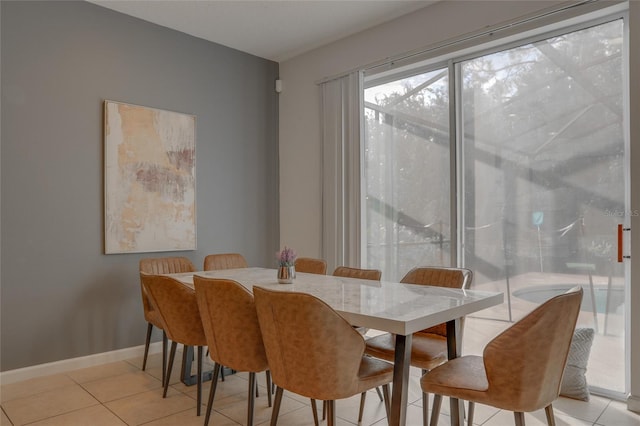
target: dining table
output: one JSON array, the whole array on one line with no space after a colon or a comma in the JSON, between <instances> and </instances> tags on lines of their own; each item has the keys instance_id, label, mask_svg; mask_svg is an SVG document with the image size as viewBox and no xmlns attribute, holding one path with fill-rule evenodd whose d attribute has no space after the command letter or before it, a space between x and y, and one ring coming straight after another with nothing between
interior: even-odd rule
<instances>
[{"instance_id":1,"label":"dining table","mask_svg":"<svg viewBox=\"0 0 640 426\"><path fill-rule=\"evenodd\" d=\"M282 284L278 282L276 269L253 267L246 268L167 274L193 289L193 275L211 278L233 279L251 291L256 286L274 290L306 293L321 299L353 325L395 334L395 354L389 424L393 426L406 426L412 333L446 322L448 358L452 359L461 355L460 319L465 316L502 303L504 294L497 292L447 288L424 285L407 284L389 281L377 281L297 272L291 284ZM464 420L464 407L461 401L451 398L450 403L451 425L459 426Z\"/></svg>"}]
</instances>

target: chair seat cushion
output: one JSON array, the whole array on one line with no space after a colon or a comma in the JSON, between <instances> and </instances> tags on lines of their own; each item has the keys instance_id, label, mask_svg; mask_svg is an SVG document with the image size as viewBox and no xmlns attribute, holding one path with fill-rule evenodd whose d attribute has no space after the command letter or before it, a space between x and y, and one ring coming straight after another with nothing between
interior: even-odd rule
<instances>
[{"instance_id":1,"label":"chair seat cushion","mask_svg":"<svg viewBox=\"0 0 640 426\"><path fill-rule=\"evenodd\" d=\"M560 395L575 399L588 401L590 396L586 378L586 373L589 356L594 337L594 330L591 328L579 328L574 331L567 362L561 384Z\"/></svg>"},{"instance_id":2,"label":"chair seat cushion","mask_svg":"<svg viewBox=\"0 0 640 426\"><path fill-rule=\"evenodd\" d=\"M424 392L456 397L462 399L481 402L483 398L478 398L478 394L482 394L488 390L488 383L482 356L464 356L449 361L442 365L423 375L421 379L421 385Z\"/></svg>"},{"instance_id":3,"label":"chair seat cushion","mask_svg":"<svg viewBox=\"0 0 640 426\"><path fill-rule=\"evenodd\" d=\"M358 372L359 388L358 393L360 393L384 384L391 383L393 376L393 364L367 356L363 356Z\"/></svg>"},{"instance_id":4,"label":"chair seat cushion","mask_svg":"<svg viewBox=\"0 0 640 426\"><path fill-rule=\"evenodd\" d=\"M447 342L445 337L437 334L419 332L413 334L412 342L411 365L424 370L430 370L447 361ZM371 356L393 362L395 353L395 335L387 333L367 340L366 343L365 353Z\"/></svg>"}]
</instances>

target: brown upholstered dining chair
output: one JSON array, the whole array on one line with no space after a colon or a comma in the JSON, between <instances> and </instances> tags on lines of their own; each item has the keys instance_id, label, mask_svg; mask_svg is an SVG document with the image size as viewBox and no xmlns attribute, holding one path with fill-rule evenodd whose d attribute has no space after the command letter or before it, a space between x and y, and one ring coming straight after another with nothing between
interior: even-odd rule
<instances>
[{"instance_id":1,"label":"brown upholstered dining chair","mask_svg":"<svg viewBox=\"0 0 640 426\"><path fill-rule=\"evenodd\" d=\"M335 269L332 275L334 276L363 279L379 281L381 279L382 273L379 269L364 269L351 267L341 266Z\"/></svg>"},{"instance_id":2,"label":"brown upholstered dining chair","mask_svg":"<svg viewBox=\"0 0 640 426\"><path fill-rule=\"evenodd\" d=\"M164 274L186 272L194 272L195 268L192 262L187 257L163 257L159 258L144 258L139 261L139 271L148 274ZM146 366L152 330L154 326L162 330L161 323L157 312L153 310L145 290L141 282L141 288L144 318L148 323L143 360L142 369L144 371ZM166 334L163 329L162 354L162 381L164 386L167 348L167 339Z\"/></svg>"},{"instance_id":3,"label":"brown upholstered dining chair","mask_svg":"<svg viewBox=\"0 0 640 426\"><path fill-rule=\"evenodd\" d=\"M164 383L163 399L166 396L178 342L183 344L186 353L188 346L197 346L197 415L200 416L201 406L202 370L203 348L207 343L196 299L195 291L189 288L176 279L166 276L141 273L142 284L148 295L151 304L158 313L163 329L172 343Z\"/></svg>"},{"instance_id":4,"label":"brown upholstered dining chair","mask_svg":"<svg viewBox=\"0 0 640 426\"><path fill-rule=\"evenodd\" d=\"M375 269L365 269L352 267L340 266L333 271L333 276L363 279L378 281L381 279L382 271ZM366 397L366 392L362 394L361 399L358 418L358 422L361 422L363 415L364 408ZM362 327L354 327L360 334L365 335L369 329ZM376 390L381 401L384 402L383 396L377 386ZM324 406L323 408L323 420L324 418Z\"/></svg>"},{"instance_id":5,"label":"brown upholstered dining chair","mask_svg":"<svg viewBox=\"0 0 640 426\"><path fill-rule=\"evenodd\" d=\"M267 383L267 389L271 389L271 383L268 364L254 302L253 295L240 284L233 280L208 278L194 276L194 282L196 297L210 353L210 357L215 363L213 376L204 425L208 425L220 370L224 365L236 371L249 372L249 381L247 425L253 426L256 382L256 372L266 371ZM271 406L271 392L267 391L268 399L268 405Z\"/></svg>"},{"instance_id":6,"label":"brown upholstered dining chair","mask_svg":"<svg viewBox=\"0 0 640 426\"><path fill-rule=\"evenodd\" d=\"M446 362L448 358L446 324L440 324L433 327L414 333L412 337L411 365L421 369L423 374L437 366ZM464 268L442 267L419 267L410 271L402 278L401 283L425 285L453 288L469 288L473 276L472 271ZM395 356L395 335L386 333L367 340L366 354L392 362ZM422 396L423 414L423 425L428 426L428 394L424 392Z\"/></svg>"},{"instance_id":7,"label":"brown upholstered dining chair","mask_svg":"<svg viewBox=\"0 0 640 426\"><path fill-rule=\"evenodd\" d=\"M249 266L244 256L238 253L222 253L220 254L211 254L206 256L204 260L204 271L215 270L228 269L245 268Z\"/></svg>"},{"instance_id":8,"label":"brown upholstered dining chair","mask_svg":"<svg viewBox=\"0 0 640 426\"><path fill-rule=\"evenodd\" d=\"M334 270L332 275L338 277L343 277L369 280L378 281L381 279L382 273L379 269L365 269L352 267L340 266ZM361 334L365 335L368 329L360 327L355 327Z\"/></svg>"},{"instance_id":9,"label":"brown upholstered dining chair","mask_svg":"<svg viewBox=\"0 0 640 426\"><path fill-rule=\"evenodd\" d=\"M578 286L567 292L548 300L488 343L483 352L483 356L463 356L452 360L426 373L421 379L421 386L424 392L435 393L437 399L432 416L432 426L436 426L441 395L469 401L468 425L472 425L474 403L481 403L514 412L516 426L524 426L524 413L545 408L548 426L555 425L552 403L558 398L563 374L584 291Z\"/></svg>"},{"instance_id":10,"label":"brown upholstered dining chair","mask_svg":"<svg viewBox=\"0 0 640 426\"><path fill-rule=\"evenodd\" d=\"M322 259L311 258L305 257L299 257L295 262L295 268L296 272L310 273L315 274L326 275L327 266L326 262Z\"/></svg>"},{"instance_id":11,"label":"brown upholstered dining chair","mask_svg":"<svg viewBox=\"0 0 640 426\"><path fill-rule=\"evenodd\" d=\"M218 254L211 254L206 256L204 260L204 270L206 271L230 269L247 268L248 264L243 255L238 253L220 253ZM220 374L223 382L225 380L224 371L224 367L221 367Z\"/></svg>"},{"instance_id":12,"label":"brown upholstered dining chair","mask_svg":"<svg viewBox=\"0 0 640 426\"><path fill-rule=\"evenodd\" d=\"M272 413L271 425L276 425L284 389L309 398L327 401L328 425L335 426L335 400L350 397L381 385L388 400L388 387L393 375L393 365L377 359L363 356L365 347L364 338L343 318L323 301L309 294L269 290L255 286L253 290L258 318L273 380L277 386L276 396Z\"/></svg>"}]
</instances>

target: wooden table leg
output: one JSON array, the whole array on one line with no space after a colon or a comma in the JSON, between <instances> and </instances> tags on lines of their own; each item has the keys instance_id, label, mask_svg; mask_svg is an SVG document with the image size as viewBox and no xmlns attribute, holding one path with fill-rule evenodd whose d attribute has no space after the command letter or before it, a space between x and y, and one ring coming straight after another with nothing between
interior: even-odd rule
<instances>
[{"instance_id":1,"label":"wooden table leg","mask_svg":"<svg viewBox=\"0 0 640 426\"><path fill-rule=\"evenodd\" d=\"M460 326L460 320L458 319L447 322L446 326L447 328L447 339L448 359L450 360L461 356ZM451 426L459 426L463 424L464 416L464 404L459 400L455 398L450 398Z\"/></svg>"},{"instance_id":2,"label":"wooden table leg","mask_svg":"<svg viewBox=\"0 0 640 426\"><path fill-rule=\"evenodd\" d=\"M408 387L410 371L410 360L412 340L412 335L405 336L401 335L396 335L394 368L392 394L392 400L390 414L390 426L405 426L406 422L406 413L408 401Z\"/></svg>"}]
</instances>

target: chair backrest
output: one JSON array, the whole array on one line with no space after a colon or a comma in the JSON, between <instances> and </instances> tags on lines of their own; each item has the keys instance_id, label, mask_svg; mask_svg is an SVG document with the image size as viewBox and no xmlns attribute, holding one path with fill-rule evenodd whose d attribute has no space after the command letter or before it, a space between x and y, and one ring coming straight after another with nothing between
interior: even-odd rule
<instances>
[{"instance_id":1,"label":"chair backrest","mask_svg":"<svg viewBox=\"0 0 640 426\"><path fill-rule=\"evenodd\" d=\"M191 346L202 346L207 344L194 291L173 278L161 275L152 275L142 272L140 276L142 285L148 296L152 306L157 312L167 336L173 341Z\"/></svg>"},{"instance_id":2,"label":"chair backrest","mask_svg":"<svg viewBox=\"0 0 640 426\"><path fill-rule=\"evenodd\" d=\"M211 357L214 361L237 371L258 372L269 369L256 310L253 295L240 284L233 280L208 278L194 276L194 284L197 301Z\"/></svg>"},{"instance_id":3,"label":"chair backrest","mask_svg":"<svg viewBox=\"0 0 640 426\"><path fill-rule=\"evenodd\" d=\"M576 287L565 293L557 296L544 303L489 342L484 350L483 356L490 392L494 401L502 401L504 409L521 412L530 412L547 406L559 396L561 381L579 312L583 294L582 288Z\"/></svg>"},{"instance_id":4,"label":"chair backrest","mask_svg":"<svg viewBox=\"0 0 640 426\"><path fill-rule=\"evenodd\" d=\"M295 270L298 272L318 274L325 275L327 268L327 263L322 259L311 258L305 257L299 257L295 262Z\"/></svg>"},{"instance_id":5,"label":"chair backrest","mask_svg":"<svg viewBox=\"0 0 640 426\"><path fill-rule=\"evenodd\" d=\"M245 268L249 266L244 256L238 253L223 253L221 254L211 254L206 256L204 260L204 271L215 270L228 269Z\"/></svg>"},{"instance_id":6,"label":"chair backrest","mask_svg":"<svg viewBox=\"0 0 640 426\"><path fill-rule=\"evenodd\" d=\"M253 290L258 317L268 360L274 382L280 387L310 398L324 400L334 400L351 396L358 392L356 379L362 359L365 347L364 339L349 323L324 302L309 294L268 290L254 285Z\"/></svg>"},{"instance_id":7,"label":"chair backrest","mask_svg":"<svg viewBox=\"0 0 640 426\"><path fill-rule=\"evenodd\" d=\"M342 277L355 278L380 281L382 274L381 270L373 269L365 269L349 267L341 266L335 269L332 276L338 276Z\"/></svg>"},{"instance_id":8,"label":"chair backrest","mask_svg":"<svg viewBox=\"0 0 640 426\"><path fill-rule=\"evenodd\" d=\"M452 288L464 289L468 289L472 281L473 275L472 271L465 268L443 267L419 267L411 270L402 278L401 283L424 285ZM437 334L442 336L446 336L446 324L441 324L419 331L425 333Z\"/></svg>"},{"instance_id":9,"label":"chair backrest","mask_svg":"<svg viewBox=\"0 0 640 426\"><path fill-rule=\"evenodd\" d=\"M192 262L187 257L162 257L160 258L144 258L139 261L139 271L148 274L162 274L186 272L192 272L196 270ZM141 288L144 316L146 321L159 326L158 321L151 305L145 290L141 282Z\"/></svg>"},{"instance_id":10,"label":"chair backrest","mask_svg":"<svg viewBox=\"0 0 640 426\"><path fill-rule=\"evenodd\" d=\"M443 267L417 267L408 272L400 281L402 283L425 285L454 288L469 288L472 280L473 274L471 270L465 268Z\"/></svg>"},{"instance_id":11,"label":"chair backrest","mask_svg":"<svg viewBox=\"0 0 640 426\"><path fill-rule=\"evenodd\" d=\"M144 258L139 261L139 271L149 274L163 274L187 272L192 272L196 270L192 262L187 257L163 257L159 258Z\"/></svg>"}]
</instances>

